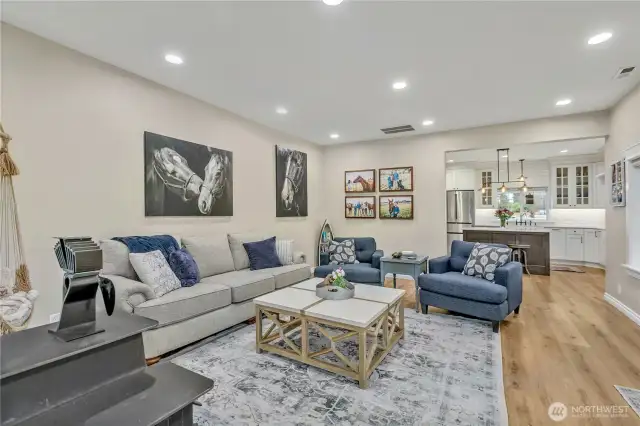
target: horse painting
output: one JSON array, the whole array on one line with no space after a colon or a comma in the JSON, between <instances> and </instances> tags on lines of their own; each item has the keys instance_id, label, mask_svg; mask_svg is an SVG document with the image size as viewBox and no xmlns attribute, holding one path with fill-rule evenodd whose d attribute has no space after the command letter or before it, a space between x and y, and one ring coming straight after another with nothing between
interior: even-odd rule
<instances>
[{"instance_id":1,"label":"horse painting","mask_svg":"<svg viewBox=\"0 0 640 426\"><path fill-rule=\"evenodd\" d=\"M345 218L357 218L370 219L375 218L376 214L375 205L375 196L347 196L345 199Z\"/></svg>"},{"instance_id":2,"label":"horse painting","mask_svg":"<svg viewBox=\"0 0 640 426\"><path fill-rule=\"evenodd\" d=\"M232 161L231 152L152 133L145 131L144 140L145 170L145 216L233 216Z\"/></svg>"},{"instance_id":3,"label":"horse painting","mask_svg":"<svg viewBox=\"0 0 640 426\"><path fill-rule=\"evenodd\" d=\"M295 217L308 215L307 196L307 157L306 153L276 146L276 217Z\"/></svg>"},{"instance_id":4,"label":"horse painting","mask_svg":"<svg viewBox=\"0 0 640 426\"><path fill-rule=\"evenodd\" d=\"M345 171L345 192L375 192L375 169L370 169L369 170L365 170Z\"/></svg>"}]
</instances>

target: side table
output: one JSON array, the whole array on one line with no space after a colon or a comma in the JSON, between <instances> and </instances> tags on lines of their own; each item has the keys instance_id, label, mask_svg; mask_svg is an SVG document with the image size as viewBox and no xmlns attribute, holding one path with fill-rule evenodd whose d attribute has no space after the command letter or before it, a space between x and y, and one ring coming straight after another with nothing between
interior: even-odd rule
<instances>
[{"instance_id":1,"label":"side table","mask_svg":"<svg viewBox=\"0 0 640 426\"><path fill-rule=\"evenodd\" d=\"M387 273L393 273L393 284L396 289L396 274L402 274L412 276L415 282L416 312L419 312L420 299L419 298L419 291L418 278L421 273L428 273L428 264L429 256L419 256L415 259L402 258L394 258L390 256L385 256L380 259L381 271L381 285L384 285L385 277Z\"/></svg>"}]
</instances>

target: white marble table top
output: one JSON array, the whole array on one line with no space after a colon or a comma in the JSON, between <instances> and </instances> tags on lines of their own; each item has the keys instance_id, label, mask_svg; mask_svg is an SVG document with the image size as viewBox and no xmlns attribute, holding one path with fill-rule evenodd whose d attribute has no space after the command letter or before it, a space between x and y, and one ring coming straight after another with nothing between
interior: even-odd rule
<instances>
[{"instance_id":1,"label":"white marble table top","mask_svg":"<svg viewBox=\"0 0 640 426\"><path fill-rule=\"evenodd\" d=\"M316 296L314 292L289 287L260 296L254 299L255 304L267 307L284 310L295 313L299 313L309 306L323 299Z\"/></svg>"},{"instance_id":2,"label":"white marble table top","mask_svg":"<svg viewBox=\"0 0 640 426\"><path fill-rule=\"evenodd\" d=\"M316 318L361 328L367 327L388 308L388 304L375 302L356 298L342 300L325 300L304 310L305 317Z\"/></svg>"},{"instance_id":3,"label":"white marble table top","mask_svg":"<svg viewBox=\"0 0 640 426\"><path fill-rule=\"evenodd\" d=\"M355 287L355 298L368 300L383 303L392 304L403 297L406 290L389 288L374 285L353 283ZM312 278L291 286L292 288L301 289L315 292L317 284L321 283L324 280L321 278Z\"/></svg>"}]
</instances>

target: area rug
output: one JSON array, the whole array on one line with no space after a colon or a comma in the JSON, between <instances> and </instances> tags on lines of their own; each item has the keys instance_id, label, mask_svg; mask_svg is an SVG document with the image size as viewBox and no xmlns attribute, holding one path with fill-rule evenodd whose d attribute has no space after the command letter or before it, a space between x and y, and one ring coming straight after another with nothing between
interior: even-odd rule
<instances>
[{"instance_id":1,"label":"area rug","mask_svg":"<svg viewBox=\"0 0 640 426\"><path fill-rule=\"evenodd\" d=\"M576 273L585 273L585 271L577 267L562 265L552 265L551 268L552 271L573 272Z\"/></svg>"},{"instance_id":2,"label":"area rug","mask_svg":"<svg viewBox=\"0 0 640 426\"><path fill-rule=\"evenodd\" d=\"M621 386L615 385L615 387L621 395L640 418L640 390Z\"/></svg>"},{"instance_id":3,"label":"area rug","mask_svg":"<svg viewBox=\"0 0 640 426\"><path fill-rule=\"evenodd\" d=\"M215 388L200 399L202 407L194 406L194 421L198 426L229 425L439 425L499 426L508 425L502 375L500 336L492 332L491 323L443 314L424 315L405 309L405 336L372 374L368 390L360 389L356 381L272 354L255 352L255 325L247 326L176 358L172 362L213 379ZM310 337L310 349L316 350L326 345L325 338L313 333ZM341 351L356 356L357 352L354 342L345 341ZM288 336L295 341L300 339L296 331Z\"/></svg>"}]
</instances>

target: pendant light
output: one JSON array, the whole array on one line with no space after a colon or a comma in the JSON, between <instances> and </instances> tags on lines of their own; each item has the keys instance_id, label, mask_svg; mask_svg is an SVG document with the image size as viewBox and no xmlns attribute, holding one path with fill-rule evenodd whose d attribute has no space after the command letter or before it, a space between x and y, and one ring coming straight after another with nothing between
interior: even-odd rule
<instances>
[{"instance_id":1,"label":"pendant light","mask_svg":"<svg viewBox=\"0 0 640 426\"><path fill-rule=\"evenodd\" d=\"M519 178L518 177L518 181L521 181L523 184L522 188L521 188L523 192L527 192L528 190L526 182L526 178L524 175L523 167L524 159L520 159L519 162L520 162L521 174Z\"/></svg>"}]
</instances>

